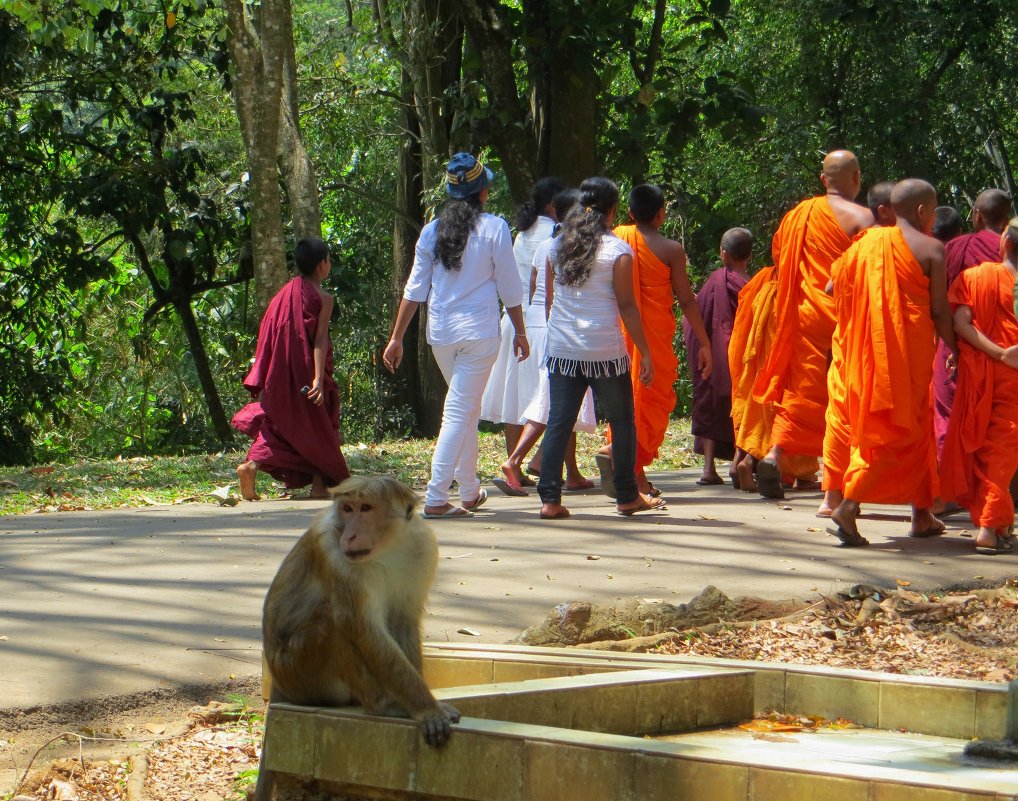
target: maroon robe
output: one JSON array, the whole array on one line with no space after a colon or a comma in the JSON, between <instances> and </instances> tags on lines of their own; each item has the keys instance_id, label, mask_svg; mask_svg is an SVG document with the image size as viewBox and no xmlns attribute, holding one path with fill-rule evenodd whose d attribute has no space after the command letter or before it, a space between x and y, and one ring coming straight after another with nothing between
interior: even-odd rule
<instances>
[{"instance_id":1,"label":"maroon robe","mask_svg":"<svg viewBox=\"0 0 1018 801\"><path fill-rule=\"evenodd\" d=\"M695 453L703 454L702 437L715 441L714 457L721 459L732 459L735 454L735 434L731 417L732 385L728 357L728 348L734 323L739 291L748 283L748 278L722 266L709 276L697 294L697 304L707 332L711 340L712 372L708 379L702 379L696 366L700 343L687 320L682 321L693 386L691 417Z\"/></svg>"},{"instance_id":2,"label":"maroon robe","mask_svg":"<svg viewBox=\"0 0 1018 801\"><path fill-rule=\"evenodd\" d=\"M339 389L332 376L333 362L331 341L326 356L321 386L326 401L319 407L301 393L301 388L312 384L314 377L314 342L322 301L317 286L298 275L285 285L273 298L261 321L254 363L243 384L256 400L242 408L231 420L233 426L254 439L247 457L290 489L309 485L316 473L331 487L350 477L339 443Z\"/></svg>"},{"instance_id":3,"label":"maroon robe","mask_svg":"<svg viewBox=\"0 0 1018 801\"><path fill-rule=\"evenodd\" d=\"M949 241L945 246L945 257L948 289L964 270L982 263L1000 261L1000 234L987 229L978 232L959 236ZM935 358L933 380L933 400L934 422L938 461L941 457L955 391L955 379L946 366L948 351L945 345L939 342Z\"/></svg>"}]
</instances>

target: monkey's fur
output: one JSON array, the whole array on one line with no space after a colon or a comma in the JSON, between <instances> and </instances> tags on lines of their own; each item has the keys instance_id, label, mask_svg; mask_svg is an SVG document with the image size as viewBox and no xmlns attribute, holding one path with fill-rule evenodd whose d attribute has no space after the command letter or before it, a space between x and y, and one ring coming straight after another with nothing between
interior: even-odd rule
<instances>
[{"instance_id":1,"label":"monkey's fur","mask_svg":"<svg viewBox=\"0 0 1018 801\"><path fill-rule=\"evenodd\" d=\"M305 705L336 706L359 704L369 713L413 718L420 723L426 741L441 746L450 736L450 723L460 720L454 707L438 703L422 679L421 623L428 594L437 567L438 551L435 535L415 513L418 497L408 488L390 477L354 476L332 489L333 504L319 515L284 560L266 595L263 616L263 645L272 680L271 700ZM269 801L272 782L261 770L255 800Z\"/></svg>"}]
</instances>

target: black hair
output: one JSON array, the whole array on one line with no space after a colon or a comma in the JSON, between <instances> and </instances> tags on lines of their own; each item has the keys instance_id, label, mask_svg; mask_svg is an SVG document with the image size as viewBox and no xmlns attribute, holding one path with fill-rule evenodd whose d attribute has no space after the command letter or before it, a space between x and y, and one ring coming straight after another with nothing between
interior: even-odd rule
<instances>
[{"instance_id":1,"label":"black hair","mask_svg":"<svg viewBox=\"0 0 1018 801\"><path fill-rule=\"evenodd\" d=\"M944 243L962 234L964 229L962 217L957 210L949 206L938 206L935 211L935 218L931 233L933 237Z\"/></svg>"},{"instance_id":2,"label":"black hair","mask_svg":"<svg viewBox=\"0 0 1018 801\"><path fill-rule=\"evenodd\" d=\"M651 184L642 184L634 187L629 194L629 212L635 222L645 224L650 223L656 215L665 204L664 195L660 188Z\"/></svg>"},{"instance_id":3,"label":"black hair","mask_svg":"<svg viewBox=\"0 0 1018 801\"><path fill-rule=\"evenodd\" d=\"M310 276L321 262L329 257L329 249L323 240L316 238L302 238L295 244L294 259L299 272L305 276Z\"/></svg>"},{"instance_id":4,"label":"black hair","mask_svg":"<svg viewBox=\"0 0 1018 801\"><path fill-rule=\"evenodd\" d=\"M894 181L881 181L871 186L867 193L867 205L874 218L877 220L878 210L881 205L890 205L891 201L891 194L896 184Z\"/></svg>"},{"instance_id":5,"label":"black hair","mask_svg":"<svg viewBox=\"0 0 1018 801\"><path fill-rule=\"evenodd\" d=\"M521 232L530 228L557 194L567 188L567 183L559 177L547 176L538 180L534 185L530 199L519 206L514 217L514 227Z\"/></svg>"},{"instance_id":6,"label":"black hair","mask_svg":"<svg viewBox=\"0 0 1018 801\"><path fill-rule=\"evenodd\" d=\"M754 240L752 233L747 228L733 228L726 231L722 236L720 245L721 249L725 251L734 259L740 262L748 260L752 253L752 247Z\"/></svg>"},{"instance_id":7,"label":"black hair","mask_svg":"<svg viewBox=\"0 0 1018 801\"><path fill-rule=\"evenodd\" d=\"M576 286L584 284L590 274L593 262L600 247L603 234L609 230L608 213L617 206L619 194L616 184L607 178L598 176L585 179L579 187L580 195L577 206L569 212L563 223L555 253L555 261L558 267L556 280L559 284Z\"/></svg>"},{"instance_id":8,"label":"black hair","mask_svg":"<svg viewBox=\"0 0 1018 801\"><path fill-rule=\"evenodd\" d=\"M580 191L575 188L567 188L556 194L553 200L553 205L556 217L560 224L579 201Z\"/></svg>"},{"instance_id":9,"label":"black hair","mask_svg":"<svg viewBox=\"0 0 1018 801\"><path fill-rule=\"evenodd\" d=\"M483 209L480 191L461 199L448 199L440 211L438 217L434 254L442 262L446 269L457 270L461 268L461 260L469 237L476 225L477 220Z\"/></svg>"}]
</instances>

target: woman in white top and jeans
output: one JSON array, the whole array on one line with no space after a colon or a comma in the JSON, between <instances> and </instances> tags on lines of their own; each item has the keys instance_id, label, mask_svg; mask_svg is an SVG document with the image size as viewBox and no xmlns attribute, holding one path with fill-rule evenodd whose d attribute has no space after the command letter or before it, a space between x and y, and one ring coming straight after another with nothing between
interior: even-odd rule
<instances>
[{"instance_id":1,"label":"woman in white top and jeans","mask_svg":"<svg viewBox=\"0 0 1018 801\"><path fill-rule=\"evenodd\" d=\"M541 518L550 519L569 517L569 512L561 503L563 459L566 445L588 385L612 429L617 511L625 516L644 510L664 508L664 501L639 494L635 475L636 439L629 358L621 327L623 321L642 358L640 381L648 385L653 379L653 368L634 294L632 249L611 232L619 198L617 186L607 178L593 177L581 183L579 204L567 215L549 256L548 291L554 290L548 326L547 363L550 387L550 410L538 491L542 499Z\"/></svg>"},{"instance_id":2,"label":"woman in white top and jeans","mask_svg":"<svg viewBox=\"0 0 1018 801\"><path fill-rule=\"evenodd\" d=\"M521 361L529 355L522 310L523 292L513 253L511 235L505 220L483 212L492 173L468 153L458 153L448 162L446 190L450 197L435 220L424 227L417 242L414 262L382 361L391 372L402 362L404 334L420 303L428 302L427 339L448 385L441 427L432 460L432 473L425 496L425 517L467 517L487 499L476 473L478 454L477 428L481 396L499 348L499 297L515 330L513 349ZM462 507L448 502L453 478L458 482Z\"/></svg>"}]
</instances>

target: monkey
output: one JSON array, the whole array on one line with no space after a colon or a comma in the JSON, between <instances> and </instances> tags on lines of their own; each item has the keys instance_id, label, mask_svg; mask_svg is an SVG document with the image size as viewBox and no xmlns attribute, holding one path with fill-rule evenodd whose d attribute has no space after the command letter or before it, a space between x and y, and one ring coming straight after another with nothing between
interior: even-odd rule
<instances>
[{"instance_id":1,"label":"monkey","mask_svg":"<svg viewBox=\"0 0 1018 801\"><path fill-rule=\"evenodd\" d=\"M428 592L437 567L438 549L436 537L414 511L419 500L410 488L387 476L353 476L330 490L333 502L316 519L284 559L269 588L263 608L263 646L272 681L271 700L314 706L361 705L369 714L409 717L419 722L426 741L433 746L444 745L460 715L454 707L436 700L422 678L421 625ZM273 781L264 769L264 749L254 801L269 801Z\"/></svg>"}]
</instances>

